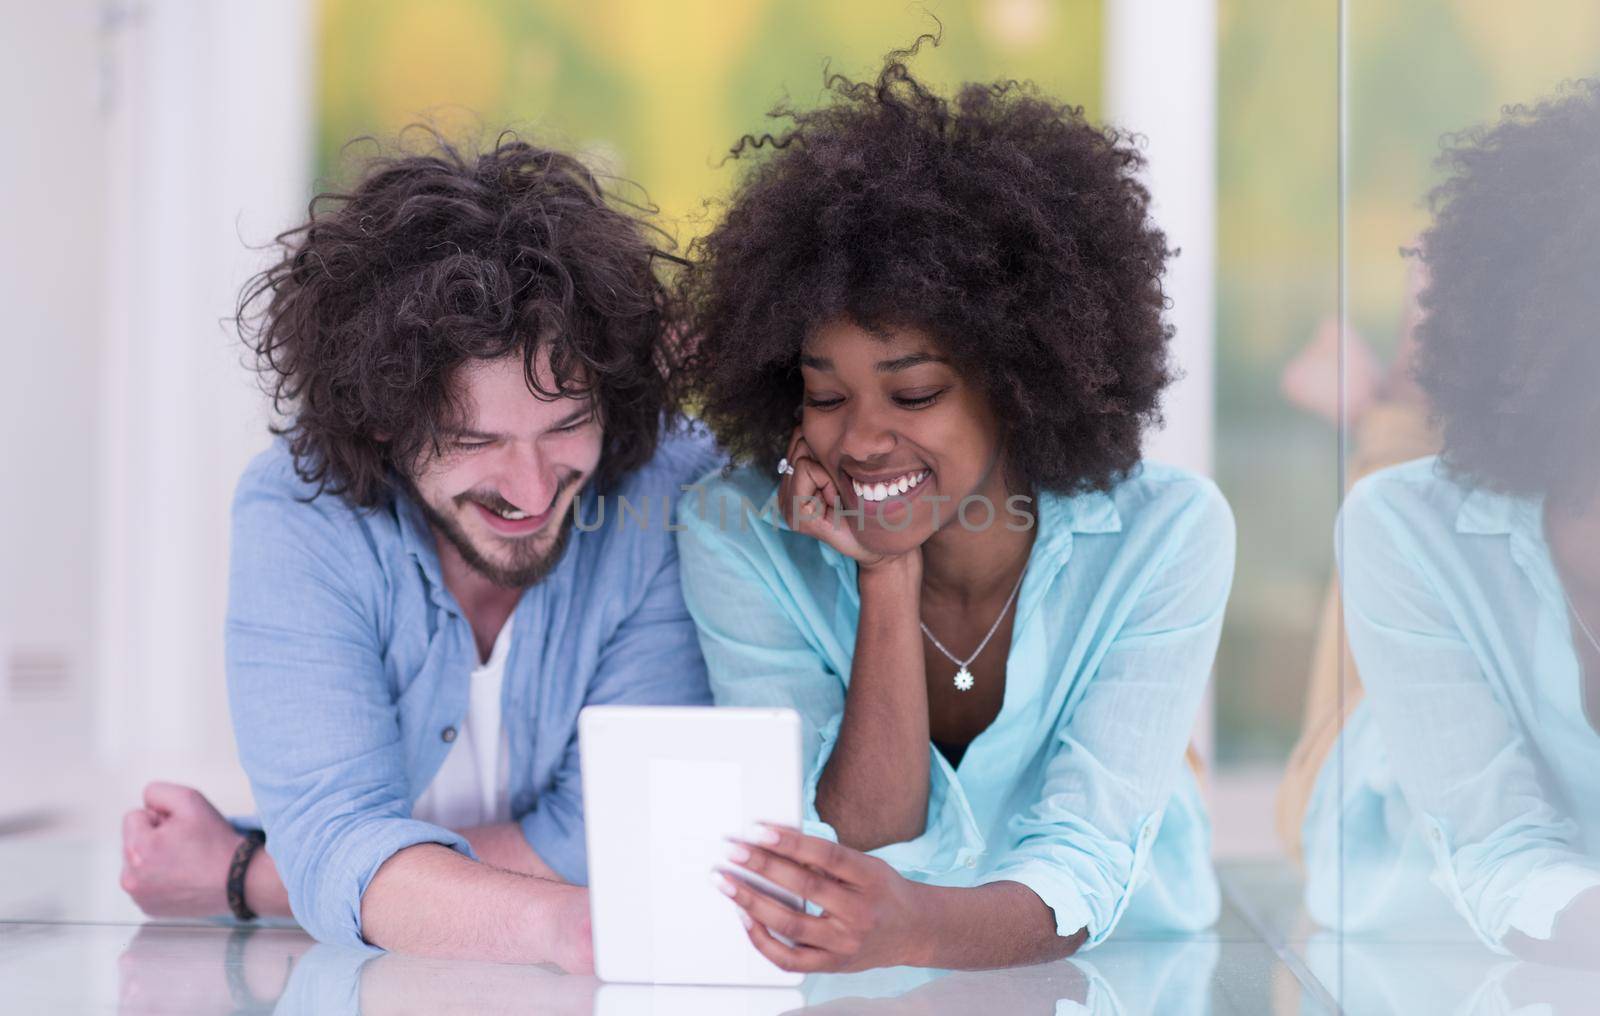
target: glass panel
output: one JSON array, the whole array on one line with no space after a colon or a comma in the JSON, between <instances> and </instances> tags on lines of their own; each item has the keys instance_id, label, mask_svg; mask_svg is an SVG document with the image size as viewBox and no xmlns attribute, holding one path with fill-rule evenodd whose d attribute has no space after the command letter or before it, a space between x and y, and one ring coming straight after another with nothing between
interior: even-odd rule
<instances>
[{"instance_id":1,"label":"glass panel","mask_svg":"<svg viewBox=\"0 0 1600 1016\"><path fill-rule=\"evenodd\" d=\"M1328 1008L1332 994L1306 966L1307 944L1317 931L1304 909L1300 819L1337 730L1321 722L1318 697L1338 672L1330 535L1338 500L1339 386L1337 200L1337 12L1334 6L1232 0L1219 8L1216 476L1234 511L1239 534L1236 574L1216 669L1216 756L1211 798L1216 860L1228 909L1280 957L1258 999L1259 1011L1316 1012Z\"/></svg>"},{"instance_id":2,"label":"glass panel","mask_svg":"<svg viewBox=\"0 0 1600 1016\"><path fill-rule=\"evenodd\" d=\"M1600 627L1600 473L1596 445L1600 231L1600 9L1587 2L1389 4L1346 0L1343 62L1341 403L1346 494L1337 531L1349 667L1328 712L1345 715L1336 753L1311 799L1305 826L1309 908L1327 930L1312 939L1311 964L1350 1012L1512 1011L1541 1002L1563 1012L1592 1007L1594 979L1529 962L1539 958L1595 966L1600 892L1600 732L1600 646L1587 633Z\"/></svg>"}]
</instances>

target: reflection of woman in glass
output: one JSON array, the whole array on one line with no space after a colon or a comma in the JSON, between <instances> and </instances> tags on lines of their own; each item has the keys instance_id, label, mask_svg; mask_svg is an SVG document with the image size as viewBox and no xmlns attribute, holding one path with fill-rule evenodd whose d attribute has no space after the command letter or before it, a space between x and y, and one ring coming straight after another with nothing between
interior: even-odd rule
<instances>
[{"instance_id":1,"label":"reflection of woman in glass","mask_svg":"<svg viewBox=\"0 0 1600 1016\"><path fill-rule=\"evenodd\" d=\"M1430 197L1436 219L1418 247L1429 276L1417 333L1417 375L1443 430L1443 452L1374 474L1353 489L1342 511L1339 547L1350 645L1366 689L1313 793L1304 828L1310 905L1318 920L1354 927L1451 903L1483 941L1497 948L1545 958L1583 943L1600 918L1600 590L1600 284L1600 84L1586 83L1543 105L1510 109L1498 124L1452 137L1440 163L1451 175Z\"/></svg>"},{"instance_id":2,"label":"reflection of woman in glass","mask_svg":"<svg viewBox=\"0 0 1600 1016\"><path fill-rule=\"evenodd\" d=\"M808 827L819 839L786 832L768 845L735 846L735 863L789 884L826 913L807 917L736 887L757 947L786 967L845 970L884 964L978 967L1037 961L1100 942L1119 923L1206 927L1218 911L1205 816L1183 753L1216 646L1234 558L1231 514L1211 482L1139 460L1140 438L1170 377L1160 281L1167 251L1133 175L1141 159L1121 137L1022 87L969 85L951 102L930 93L893 57L874 84L832 79L831 100L815 112L789 113L789 130L735 149L752 167L722 221L700 245L685 291L698 347L688 370L702 414L744 468L711 480L684 506L683 579L719 704L790 706L802 712Z\"/></svg>"}]
</instances>

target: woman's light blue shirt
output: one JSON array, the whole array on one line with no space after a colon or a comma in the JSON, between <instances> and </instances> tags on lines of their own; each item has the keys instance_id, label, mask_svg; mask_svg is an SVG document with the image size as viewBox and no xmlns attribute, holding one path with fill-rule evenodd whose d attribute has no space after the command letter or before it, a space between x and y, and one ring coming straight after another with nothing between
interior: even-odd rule
<instances>
[{"instance_id":1,"label":"woman's light blue shirt","mask_svg":"<svg viewBox=\"0 0 1600 1016\"><path fill-rule=\"evenodd\" d=\"M1542 500L1467 487L1445 475L1433 456L1374 473L1353 488L1341 512L1338 541L1348 639L1366 694L1353 712L1315 787L1304 827L1310 910L1319 921L1355 928L1397 921L1454 920L1446 900L1484 942L1496 950L1510 928L1547 938L1555 916L1577 893L1600 883L1594 852L1600 833L1600 738L1585 719L1580 670L1561 584L1544 537ZM1341 841L1344 879L1342 912L1339 893Z\"/></svg>"},{"instance_id":2,"label":"woman's light blue shirt","mask_svg":"<svg viewBox=\"0 0 1600 1016\"><path fill-rule=\"evenodd\" d=\"M1041 497L1036 504L1038 530L1019 595L1001 712L953 768L929 743L930 795L926 829L918 838L873 852L910 877L942 885L969 886L1010 879L1028 886L1050 907L1063 937L1088 928L1088 945L1098 944L1126 914L1130 924L1181 929L1208 927L1218 914L1218 890L1209 860L1209 828L1194 777L1182 760L1214 657L1233 570L1234 528L1227 504L1211 481L1149 463L1108 493ZM840 730L860 608L855 563L821 542L788 529L776 510L774 478L747 468L709 477L680 504L680 556L686 603L696 623L718 705L793 707L803 720L805 812L811 832L835 838L815 810L816 786Z\"/></svg>"}]
</instances>

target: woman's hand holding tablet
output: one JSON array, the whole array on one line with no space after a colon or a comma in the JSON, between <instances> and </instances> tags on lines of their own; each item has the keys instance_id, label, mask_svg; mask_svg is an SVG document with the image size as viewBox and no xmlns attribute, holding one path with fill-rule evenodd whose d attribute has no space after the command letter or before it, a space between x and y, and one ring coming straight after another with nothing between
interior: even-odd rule
<instances>
[{"instance_id":1,"label":"woman's hand holding tablet","mask_svg":"<svg viewBox=\"0 0 1600 1016\"><path fill-rule=\"evenodd\" d=\"M799 972L842 972L897 965L926 965L921 942L927 922L925 887L904 878L887 862L834 842L779 825L761 824L745 839L730 840L729 866L721 870L722 889L739 906L748 937L758 951L781 969ZM751 886L751 875L817 904L823 912L815 917Z\"/></svg>"}]
</instances>

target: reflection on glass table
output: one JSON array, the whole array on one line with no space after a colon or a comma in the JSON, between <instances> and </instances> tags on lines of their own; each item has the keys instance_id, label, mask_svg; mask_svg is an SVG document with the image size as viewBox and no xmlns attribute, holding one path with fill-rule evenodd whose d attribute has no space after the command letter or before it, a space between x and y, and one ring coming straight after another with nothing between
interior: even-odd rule
<instances>
[{"instance_id":1,"label":"reflection on glass table","mask_svg":"<svg viewBox=\"0 0 1600 1016\"><path fill-rule=\"evenodd\" d=\"M376 955L317 944L294 926L243 927L224 922L147 922L86 898L63 898L46 907L46 896L115 861L115 846L97 863L95 850L38 840L0 844L0 906L16 906L22 876L35 885L29 916L0 912L0 1009L9 1012L113 1011L125 1013L575 1013L784 1013L805 1009L832 1014L1036 1013L1203 1014L1444 1014L1516 1011L1517 1006L1548 1004L1552 1014L1590 1011L1600 992L1600 976L1502 960L1460 927L1423 926L1406 935L1335 937L1313 932L1299 903L1302 887L1286 864L1224 865L1225 914L1215 929L1194 936L1122 936L1060 963L1004 971L949 973L904 968L811 977L796 990L703 989L606 984L540 967L425 960L394 954Z\"/></svg>"},{"instance_id":2,"label":"reflection on glass table","mask_svg":"<svg viewBox=\"0 0 1600 1016\"><path fill-rule=\"evenodd\" d=\"M544 967L424 960L390 954L380 956L311 942L294 933L184 929L149 926L136 933L119 960L123 1012L204 1011L209 1008L286 1013L392 1012L483 1013L526 1011L624 1016L635 1013L752 1016L803 1010L829 1014L866 1013L885 1015L986 1011L1047 1016L1052 1013L1204 1012L1218 947L1215 939L1143 944L1138 950L1110 949L1103 965L1087 958L1003 971L945 973L907 968L809 978L800 989L603 984L592 978L569 976Z\"/></svg>"},{"instance_id":3,"label":"reflection on glass table","mask_svg":"<svg viewBox=\"0 0 1600 1016\"><path fill-rule=\"evenodd\" d=\"M181 925L30 924L0 923L0 982L10 1011L107 1010L123 1013L480 1013L525 1012L619 1016L636 1013L748 1016L794 1012L896 1014L998 1012L1022 1014L1081 1013L1210 1013L1220 943L1213 935L1168 942L1111 943L1086 958L1002 971L945 973L907 968L811 977L798 990L608 984L542 967L431 960L316 944L298 929ZM1257 1008L1226 1007L1227 1012L1261 1011Z\"/></svg>"},{"instance_id":4,"label":"reflection on glass table","mask_svg":"<svg viewBox=\"0 0 1600 1016\"><path fill-rule=\"evenodd\" d=\"M1596 1011L1596 1000L1600 998L1600 973L1508 959L1493 954L1475 942L1437 943L1418 941L1390 941L1378 938L1347 938L1341 943L1335 935L1325 933L1314 936L1305 948L1309 967L1329 988L1345 1013L1420 1016L1427 1014L1524 1014L1530 1016L1586 1016Z\"/></svg>"},{"instance_id":5,"label":"reflection on glass table","mask_svg":"<svg viewBox=\"0 0 1600 1016\"><path fill-rule=\"evenodd\" d=\"M1219 978L1218 957L1230 946L1216 939L1112 944L1076 959L1007 971L944 973L906 968L809 978L799 989L629 985L607 984L538 967L427 960L393 955L378 956L311 942L302 932L151 926L135 931L115 959L119 1013L513 1013L686 1016L769 1016L801 1010L831 1016L917 1016L948 1013L1095 1014L1253 1012L1307 1013L1324 1011L1312 995L1274 993L1275 1005L1252 1004ZM1364 940L1340 942L1320 934L1306 944L1307 965L1329 988L1344 1013L1378 1014L1513 1012L1530 1005L1546 1005L1552 1015L1589 1012L1600 989L1600 975L1513 961L1496 961L1475 943ZM108 959L118 942L103 926L90 932L107 937ZM76 937L83 929L60 927L59 938Z\"/></svg>"}]
</instances>

